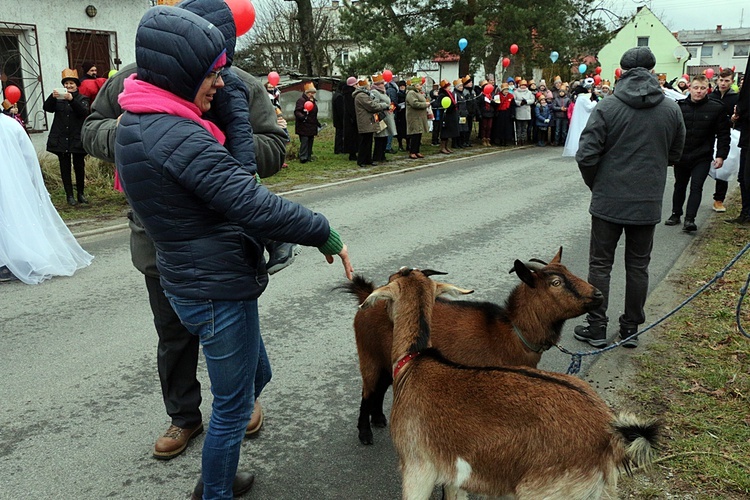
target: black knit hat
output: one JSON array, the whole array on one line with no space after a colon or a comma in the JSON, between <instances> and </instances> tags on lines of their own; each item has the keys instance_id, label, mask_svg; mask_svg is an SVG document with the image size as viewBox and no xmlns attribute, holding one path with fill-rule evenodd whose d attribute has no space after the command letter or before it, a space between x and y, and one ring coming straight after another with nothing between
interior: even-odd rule
<instances>
[{"instance_id":1,"label":"black knit hat","mask_svg":"<svg viewBox=\"0 0 750 500\"><path fill-rule=\"evenodd\" d=\"M654 54L648 47L642 46L635 47L628 50L624 53L620 61L620 66L622 70L627 70L640 67L650 70L654 68L656 61Z\"/></svg>"},{"instance_id":2,"label":"black knit hat","mask_svg":"<svg viewBox=\"0 0 750 500\"><path fill-rule=\"evenodd\" d=\"M87 74L92 67L96 66L95 63L88 61L86 61L82 63L83 74Z\"/></svg>"}]
</instances>

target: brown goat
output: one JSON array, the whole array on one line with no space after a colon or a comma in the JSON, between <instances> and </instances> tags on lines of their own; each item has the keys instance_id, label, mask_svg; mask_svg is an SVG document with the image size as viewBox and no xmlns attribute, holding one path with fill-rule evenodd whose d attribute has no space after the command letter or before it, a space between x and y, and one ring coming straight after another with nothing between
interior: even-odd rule
<instances>
[{"instance_id":1,"label":"brown goat","mask_svg":"<svg viewBox=\"0 0 750 500\"><path fill-rule=\"evenodd\" d=\"M432 343L448 359L466 366L525 366L536 367L544 351L558 343L565 320L578 316L600 305L603 299L602 293L584 280L574 275L560 263L562 252L561 247L549 265L537 261L526 264L519 260L515 261L513 270L522 281L510 294L504 307L487 302L451 301L439 299L435 305L432 321ZM392 381L391 352L393 325L383 303L366 310L358 311L353 322L363 384L361 406L358 420L359 438L363 444L373 444L371 423L377 427L385 427L387 420L383 412L383 399ZM358 275L350 282L343 286L345 290L357 296L360 305L375 288L372 283Z\"/></svg>"},{"instance_id":2,"label":"brown goat","mask_svg":"<svg viewBox=\"0 0 750 500\"><path fill-rule=\"evenodd\" d=\"M466 367L447 360L435 349L430 348L430 328L435 298L442 293L461 294L470 292L427 278L428 271L402 269L386 285L375 290L362 304L362 308L372 307L378 300L385 300L394 325L391 360L394 371L394 398L391 416L391 434L401 464L403 500L428 500L435 485L444 485L447 498L465 498L465 492L495 497L508 495L518 500L548 498L592 500L607 494L615 498L618 475L632 466L650 466L660 426L654 421L643 422L631 415L615 415L589 385L575 377L519 367Z\"/></svg>"}]
</instances>

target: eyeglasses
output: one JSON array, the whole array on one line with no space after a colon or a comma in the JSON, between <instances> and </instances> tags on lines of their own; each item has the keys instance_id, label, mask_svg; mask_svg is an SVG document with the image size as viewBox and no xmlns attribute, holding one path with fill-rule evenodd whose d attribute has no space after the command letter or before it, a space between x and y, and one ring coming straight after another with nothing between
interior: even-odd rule
<instances>
[{"instance_id":1,"label":"eyeglasses","mask_svg":"<svg viewBox=\"0 0 750 500\"><path fill-rule=\"evenodd\" d=\"M213 79L211 85L215 86L218 80L218 79L223 77L223 69L219 69L219 70L209 72L207 76L207 78L212 75L213 75Z\"/></svg>"}]
</instances>

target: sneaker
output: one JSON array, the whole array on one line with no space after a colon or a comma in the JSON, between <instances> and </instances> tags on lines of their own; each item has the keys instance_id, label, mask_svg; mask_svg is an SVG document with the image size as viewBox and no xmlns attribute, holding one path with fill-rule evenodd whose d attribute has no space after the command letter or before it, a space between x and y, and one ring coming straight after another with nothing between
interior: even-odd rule
<instances>
[{"instance_id":1,"label":"sneaker","mask_svg":"<svg viewBox=\"0 0 750 500\"><path fill-rule=\"evenodd\" d=\"M726 208L721 200L715 200L713 203L713 211L721 213L726 212Z\"/></svg>"},{"instance_id":2,"label":"sneaker","mask_svg":"<svg viewBox=\"0 0 750 500\"><path fill-rule=\"evenodd\" d=\"M624 339L629 339L621 343L622 347L630 348L634 348L638 347L638 337L628 338L637 333L637 329L623 329L621 326L618 336L617 340L618 342Z\"/></svg>"},{"instance_id":3,"label":"sneaker","mask_svg":"<svg viewBox=\"0 0 750 500\"><path fill-rule=\"evenodd\" d=\"M696 231L697 230L697 226L695 223L694 219L686 217L683 227L683 232L686 232L691 233Z\"/></svg>"},{"instance_id":4,"label":"sneaker","mask_svg":"<svg viewBox=\"0 0 750 500\"><path fill-rule=\"evenodd\" d=\"M595 347L602 348L607 346L606 331L606 324L601 324L599 325L579 325L574 328L574 338L580 341L586 342Z\"/></svg>"},{"instance_id":5,"label":"sneaker","mask_svg":"<svg viewBox=\"0 0 750 500\"><path fill-rule=\"evenodd\" d=\"M270 252L269 260L266 267L269 275L272 275L287 267L292 264L295 258L300 252L300 245L289 243L277 243L273 249Z\"/></svg>"},{"instance_id":6,"label":"sneaker","mask_svg":"<svg viewBox=\"0 0 750 500\"><path fill-rule=\"evenodd\" d=\"M169 460L181 454L186 448L190 440L203 432L203 423L192 429L181 428L172 424L162 436L158 438L154 446L153 457L162 460Z\"/></svg>"},{"instance_id":7,"label":"sneaker","mask_svg":"<svg viewBox=\"0 0 750 500\"><path fill-rule=\"evenodd\" d=\"M665 221L665 225L670 226L678 225L681 221L681 219L680 215L674 213Z\"/></svg>"}]
</instances>

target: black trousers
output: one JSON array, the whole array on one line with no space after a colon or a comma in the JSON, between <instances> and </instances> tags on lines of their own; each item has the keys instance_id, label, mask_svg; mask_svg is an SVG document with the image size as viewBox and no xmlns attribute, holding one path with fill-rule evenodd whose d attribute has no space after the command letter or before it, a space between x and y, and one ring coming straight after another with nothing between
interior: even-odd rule
<instances>
[{"instance_id":1,"label":"black trousers","mask_svg":"<svg viewBox=\"0 0 750 500\"><path fill-rule=\"evenodd\" d=\"M368 133L359 133L359 140L357 160L357 165L370 165L373 163L372 154L373 144L373 140L374 132Z\"/></svg>"},{"instance_id":2,"label":"black trousers","mask_svg":"<svg viewBox=\"0 0 750 500\"><path fill-rule=\"evenodd\" d=\"M723 202L725 200L728 189L728 182L723 180L717 179L715 182L715 191L713 197L714 200Z\"/></svg>"},{"instance_id":3,"label":"black trousers","mask_svg":"<svg viewBox=\"0 0 750 500\"><path fill-rule=\"evenodd\" d=\"M61 178L63 183L66 196L73 196L73 189L71 171L71 155L72 157L72 166L75 171L76 185L76 190L77 194L83 194L85 186L85 153L55 153L58 157L60 165Z\"/></svg>"},{"instance_id":4,"label":"black trousers","mask_svg":"<svg viewBox=\"0 0 750 500\"><path fill-rule=\"evenodd\" d=\"M344 153L344 131L343 127L335 128L334 153L335 154L340 154Z\"/></svg>"},{"instance_id":5,"label":"black trousers","mask_svg":"<svg viewBox=\"0 0 750 500\"><path fill-rule=\"evenodd\" d=\"M373 161L378 162L382 162L387 160L385 155L388 138L387 136L383 137L374 137L374 144Z\"/></svg>"},{"instance_id":6,"label":"black trousers","mask_svg":"<svg viewBox=\"0 0 750 500\"><path fill-rule=\"evenodd\" d=\"M613 223L592 216L588 281L602 292L604 300L601 306L587 315L587 320L590 325L600 325L608 322L607 311L609 299L610 278L618 243L623 231L625 234L625 261L626 281L624 313L619 318L620 328L629 330L636 329L646 320L644 308L648 292L650 255L653 247L654 225L626 225Z\"/></svg>"},{"instance_id":7,"label":"black trousers","mask_svg":"<svg viewBox=\"0 0 750 500\"><path fill-rule=\"evenodd\" d=\"M422 134L414 134L407 136L407 140L408 150L410 154L416 154L420 153Z\"/></svg>"},{"instance_id":8,"label":"black trousers","mask_svg":"<svg viewBox=\"0 0 750 500\"><path fill-rule=\"evenodd\" d=\"M750 218L750 156L748 153L749 148L746 147L741 149L739 170L738 177L738 181L740 189L742 205L741 214Z\"/></svg>"},{"instance_id":9,"label":"black trousers","mask_svg":"<svg viewBox=\"0 0 750 500\"><path fill-rule=\"evenodd\" d=\"M440 140L440 133L442 124L442 120L433 120L432 123L433 123L432 138L432 145L435 145L439 144Z\"/></svg>"},{"instance_id":10,"label":"black trousers","mask_svg":"<svg viewBox=\"0 0 750 500\"><path fill-rule=\"evenodd\" d=\"M311 160L312 153L314 140L315 136L305 136L299 135L300 141L299 158L301 162L306 162Z\"/></svg>"},{"instance_id":11,"label":"black trousers","mask_svg":"<svg viewBox=\"0 0 750 500\"><path fill-rule=\"evenodd\" d=\"M685 213L686 218L695 218L702 199L702 191L704 183L709 174L710 164L710 160L704 160L689 164L676 164L674 167L675 182L672 200L672 214L682 215L688 186L690 184L690 193L688 197Z\"/></svg>"},{"instance_id":12,"label":"black trousers","mask_svg":"<svg viewBox=\"0 0 750 500\"><path fill-rule=\"evenodd\" d=\"M151 309L154 317L154 324L159 338L157 352L157 367L166 411L171 418L172 424L182 428L193 428L200 424L202 420L200 409L201 399L201 387L196 375L199 352L199 338L187 331L172 308L166 296L158 278L145 276Z\"/></svg>"}]
</instances>

